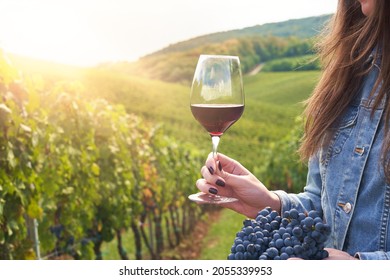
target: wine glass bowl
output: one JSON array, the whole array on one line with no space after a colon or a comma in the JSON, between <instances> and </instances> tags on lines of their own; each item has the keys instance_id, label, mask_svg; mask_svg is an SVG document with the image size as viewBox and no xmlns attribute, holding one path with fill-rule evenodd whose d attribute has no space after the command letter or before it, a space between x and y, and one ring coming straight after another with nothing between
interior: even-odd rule
<instances>
[{"instance_id":1,"label":"wine glass bowl","mask_svg":"<svg viewBox=\"0 0 390 280\"><path fill-rule=\"evenodd\" d=\"M243 114L245 101L240 63L238 56L216 55L200 55L196 68L191 88L190 103L191 112L195 118L204 128L208 132L212 139L212 149L214 158L217 159L217 150L220 138ZM224 203L233 201L238 199L222 197L217 195L199 193L188 196L192 200L201 203Z\"/></svg>"}]
</instances>

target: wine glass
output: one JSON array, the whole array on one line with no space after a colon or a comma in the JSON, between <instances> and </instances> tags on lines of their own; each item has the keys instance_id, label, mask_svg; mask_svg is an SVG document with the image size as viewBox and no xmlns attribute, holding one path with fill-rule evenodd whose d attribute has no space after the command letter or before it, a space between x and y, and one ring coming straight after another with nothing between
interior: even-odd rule
<instances>
[{"instance_id":1,"label":"wine glass","mask_svg":"<svg viewBox=\"0 0 390 280\"><path fill-rule=\"evenodd\" d=\"M239 57L235 56L219 55L200 55L196 68L192 84L190 98L190 107L193 115L198 122L204 127L211 137L213 157L217 160L217 151L220 138L230 126L234 124L242 115L244 108L244 92ZM190 200L200 203L211 203L218 204L231 202L237 200L236 198L224 197L206 193L200 192L189 196Z\"/></svg>"}]
</instances>

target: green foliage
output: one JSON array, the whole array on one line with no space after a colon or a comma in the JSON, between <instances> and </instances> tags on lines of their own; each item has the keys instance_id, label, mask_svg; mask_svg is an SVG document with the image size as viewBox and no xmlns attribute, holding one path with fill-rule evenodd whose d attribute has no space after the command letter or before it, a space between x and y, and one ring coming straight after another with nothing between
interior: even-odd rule
<instances>
[{"instance_id":1,"label":"green foliage","mask_svg":"<svg viewBox=\"0 0 390 280\"><path fill-rule=\"evenodd\" d=\"M112 104L101 98L86 98L83 85L78 82L58 82L47 88L34 79L23 81L11 65L0 59L0 92L2 99L0 108L0 259L21 259L34 258L31 230L25 221L33 219L39 220L40 245L43 253L60 252L78 259L100 258L99 250L102 242L110 242L122 229L129 229L131 224L141 227L141 215L156 217L168 208L181 209L183 214L196 216L199 208L185 199L193 190L193 183L196 179L201 162L197 152L177 143L175 139L167 137L159 127L146 122L141 117L128 113L121 104Z\"/></svg>"},{"instance_id":2,"label":"green foliage","mask_svg":"<svg viewBox=\"0 0 390 280\"><path fill-rule=\"evenodd\" d=\"M320 70L321 66L318 60L315 60L314 56L308 55L310 56L302 56L287 58L277 59L269 61L263 66L262 71L269 72L276 72L297 71Z\"/></svg>"},{"instance_id":3,"label":"green foliage","mask_svg":"<svg viewBox=\"0 0 390 280\"><path fill-rule=\"evenodd\" d=\"M156 52L151 55L160 54L164 54L180 52L185 52L196 48L200 46L211 44L221 44L232 39L240 39L246 37L266 37L270 36L277 37L285 37L283 38L294 37L299 38L300 40L313 37L318 35L318 33L329 20L332 15L321 15L323 16L307 17L309 18L286 20L288 21L273 23L268 23L261 25L234 30L209 34L198 37L171 45L163 49Z\"/></svg>"},{"instance_id":4,"label":"green foliage","mask_svg":"<svg viewBox=\"0 0 390 280\"><path fill-rule=\"evenodd\" d=\"M253 69L257 65L277 58L299 56L312 54L312 39L299 39L295 37L290 37L286 38L271 36L250 36L238 38L230 39L220 43L210 43L197 46L190 50L174 52L158 53L141 58L139 61L131 63L124 62L102 66L101 69L108 69L123 73L171 82L186 84L190 84L192 80L195 67L200 54L210 54L233 55L239 56L243 73L247 73Z\"/></svg>"},{"instance_id":5,"label":"green foliage","mask_svg":"<svg viewBox=\"0 0 390 280\"><path fill-rule=\"evenodd\" d=\"M225 32L210 34L174 44L166 48L141 58L135 62L124 62L102 65L101 68L138 76L170 82L180 83L186 85L191 83L195 67L200 54L223 54L239 56L243 73L248 73L256 66L272 60L283 59L278 61L274 61L266 68L270 71L313 70L319 70L318 64L312 64L299 65L291 59L284 59L300 56L313 55L313 39L330 19L330 14L321 16L268 24Z\"/></svg>"},{"instance_id":6,"label":"green foliage","mask_svg":"<svg viewBox=\"0 0 390 280\"><path fill-rule=\"evenodd\" d=\"M263 183L273 189L280 189L296 193L302 191L303 187L305 186L307 173L307 166L301 162L297 152L302 134L303 125L302 120L299 116L292 130L288 132L285 136L278 141L270 143L265 147L262 160L263 160L263 164L256 167L254 173L257 177L261 179Z\"/></svg>"}]
</instances>

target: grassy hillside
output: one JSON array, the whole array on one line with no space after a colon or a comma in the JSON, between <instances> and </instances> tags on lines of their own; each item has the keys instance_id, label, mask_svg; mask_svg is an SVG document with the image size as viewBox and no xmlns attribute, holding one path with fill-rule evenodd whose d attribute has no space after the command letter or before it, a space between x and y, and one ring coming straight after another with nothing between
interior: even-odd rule
<instances>
[{"instance_id":1,"label":"grassy hillside","mask_svg":"<svg viewBox=\"0 0 390 280\"><path fill-rule=\"evenodd\" d=\"M235 55L240 57L242 71L247 74L258 65L275 59L288 58L313 54L313 38L319 33L330 18L330 14L322 16L291 20L283 22L266 24L242 29L210 34L174 44L166 48L141 58L135 62L124 62L107 64L101 65L101 68L134 75L171 82L187 84L192 80L193 74L198 58L200 54L214 54ZM283 63L278 65L279 70L289 70L284 66L287 64L291 65L291 61L283 61ZM319 69L319 65L313 63L310 68L297 68L297 70Z\"/></svg>"},{"instance_id":2,"label":"grassy hillside","mask_svg":"<svg viewBox=\"0 0 390 280\"><path fill-rule=\"evenodd\" d=\"M187 51L198 47L204 45L216 43L221 43L228 40L256 36L267 37L265 36L285 37L310 38L318 34L318 31L322 29L324 25L329 20L331 15L324 15L322 16L311 17L300 19L295 19L274 23L268 23L245 28L223 32L214 33L201 36L171 45L150 55L162 54Z\"/></svg>"},{"instance_id":3,"label":"grassy hillside","mask_svg":"<svg viewBox=\"0 0 390 280\"><path fill-rule=\"evenodd\" d=\"M295 117L303 111L300 102L308 96L312 89L318 76L318 71L302 71L300 72L263 72L253 76L244 76L244 88L246 95L246 102L244 114L238 122L230 128L222 138L220 145L220 151L242 159L250 167L256 166L256 159L247 155L261 155L263 144L277 140L284 136L294 124ZM88 98L103 97L115 103L122 103L128 111L142 116L150 122L159 123L167 133L187 144L204 150L205 154L209 152L211 148L210 138L208 134L192 116L189 106L189 99L190 85L175 84L152 80L116 73L109 73L101 70L88 72L83 80Z\"/></svg>"},{"instance_id":4,"label":"grassy hillside","mask_svg":"<svg viewBox=\"0 0 390 280\"><path fill-rule=\"evenodd\" d=\"M124 62L102 65L101 68L111 71L171 82L185 84L189 84L192 80L194 70L200 54L234 55L240 58L242 72L246 74L260 64L267 63L275 59L284 58L288 58L313 54L313 39L309 38L303 39L292 37L287 38L271 36L251 36L246 37L230 39L220 43L207 43L203 45L199 45L192 49L187 51L180 51L169 53L159 53L142 58L136 62Z\"/></svg>"}]
</instances>

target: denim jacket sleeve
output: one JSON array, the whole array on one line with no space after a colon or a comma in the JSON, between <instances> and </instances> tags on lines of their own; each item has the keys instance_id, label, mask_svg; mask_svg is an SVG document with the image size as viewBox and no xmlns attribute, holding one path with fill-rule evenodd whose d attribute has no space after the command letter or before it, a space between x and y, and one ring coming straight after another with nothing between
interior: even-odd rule
<instances>
[{"instance_id":1,"label":"denim jacket sleeve","mask_svg":"<svg viewBox=\"0 0 390 280\"><path fill-rule=\"evenodd\" d=\"M361 260L390 260L390 252L378 251L374 252L359 252L355 254L355 257L359 258Z\"/></svg>"},{"instance_id":2,"label":"denim jacket sleeve","mask_svg":"<svg viewBox=\"0 0 390 280\"><path fill-rule=\"evenodd\" d=\"M311 210L316 210L321 213L322 212L321 203L321 197L322 183L319 165L318 157L313 157L309 162L308 174L307 179L307 183L305 187L303 192L298 194L287 193L281 190L272 191L280 197L281 205L281 214L285 211L290 209L295 208L303 212L308 212Z\"/></svg>"}]
</instances>

